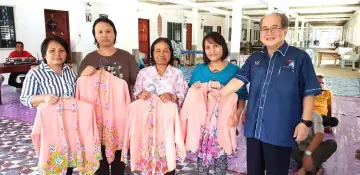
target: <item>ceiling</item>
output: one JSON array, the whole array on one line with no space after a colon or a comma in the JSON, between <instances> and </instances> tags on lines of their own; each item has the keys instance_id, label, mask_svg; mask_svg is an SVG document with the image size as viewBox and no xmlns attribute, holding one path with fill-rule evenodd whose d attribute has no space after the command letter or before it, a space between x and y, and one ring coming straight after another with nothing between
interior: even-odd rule
<instances>
[{"instance_id":1,"label":"ceiling","mask_svg":"<svg viewBox=\"0 0 360 175\"><path fill-rule=\"evenodd\" d=\"M360 10L360 0L287 0L284 6L284 1L278 0L253 0L245 2L241 0L243 3L243 17L249 19L258 20L268 12L268 3L277 11L286 12L291 16L290 20L295 20L295 16L300 21L305 20L303 21L309 22L313 25L344 25L352 16L356 11ZM137 0L141 2L158 5L163 9L177 9L190 10L194 7L198 8L200 13L209 13L224 16L227 14L231 16L233 4L233 0Z\"/></svg>"}]
</instances>

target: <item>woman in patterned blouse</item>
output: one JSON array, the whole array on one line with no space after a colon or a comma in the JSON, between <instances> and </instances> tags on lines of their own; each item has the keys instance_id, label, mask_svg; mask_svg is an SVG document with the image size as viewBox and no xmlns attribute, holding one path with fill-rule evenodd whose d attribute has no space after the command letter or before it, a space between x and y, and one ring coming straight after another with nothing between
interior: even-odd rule
<instances>
[{"instance_id":1,"label":"woman in patterned blouse","mask_svg":"<svg viewBox=\"0 0 360 175\"><path fill-rule=\"evenodd\" d=\"M188 89L188 85L184 78L182 71L172 66L174 58L174 51L171 44L170 40L166 38L158 38L152 43L151 48L151 57L150 59L152 66L142 69L138 74L134 88L134 98L139 99L147 100L151 95L151 93L159 95L160 99L164 102L168 102L170 101L176 103L180 106L183 102L185 96Z\"/></svg>"}]
</instances>

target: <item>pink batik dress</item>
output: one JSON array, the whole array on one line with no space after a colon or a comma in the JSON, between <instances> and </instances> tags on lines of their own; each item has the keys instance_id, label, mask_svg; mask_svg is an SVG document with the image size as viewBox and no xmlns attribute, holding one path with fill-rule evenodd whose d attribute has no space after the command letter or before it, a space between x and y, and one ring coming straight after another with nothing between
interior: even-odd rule
<instances>
[{"instance_id":1,"label":"pink batik dress","mask_svg":"<svg viewBox=\"0 0 360 175\"><path fill-rule=\"evenodd\" d=\"M129 155L130 157L131 171L140 171L145 174L150 175L162 175L175 169L177 160L183 161L185 159L186 153L181 127L177 104L171 102L163 103L158 96L153 94L150 99L145 101L140 99L135 101L130 105L129 114L129 118L127 122L125 139L126 141L123 149L128 150L130 147L130 155L124 150L122 154L122 161L129 164Z\"/></svg>"},{"instance_id":2,"label":"pink batik dress","mask_svg":"<svg viewBox=\"0 0 360 175\"><path fill-rule=\"evenodd\" d=\"M57 174L66 174L67 168L70 167L77 167L80 174L94 174L99 166L99 162L102 158L99 138L94 109L92 105L72 98L73 99L61 99L58 103L53 105L41 104L39 105L31 135L35 151L39 158L38 166L40 174L50 175Z\"/></svg>"},{"instance_id":3,"label":"pink batik dress","mask_svg":"<svg viewBox=\"0 0 360 175\"><path fill-rule=\"evenodd\" d=\"M210 83L202 83L201 88L196 88L194 87L190 88L184 102L181 112L182 129L185 140L186 149L197 154L198 157L204 160L204 164L208 166L214 159L226 154L227 155L233 154L237 146L236 139L236 127L231 127L229 123L233 116L237 108L237 94L234 93L226 97L224 97L217 103L210 102L207 97L209 92L213 90L209 87Z\"/></svg>"},{"instance_id":4,"label":"pink batik dress","mask_svg":"<svg viewBox=\"0 0 360 175\"><path fill-rule=\"evenodd\" d=\"M94 105L97 120L97 124L102 145L106 146L105 147L105 152L108 162L110 163L114 160L115 156L115 151L123 149L123 144L126 122L128 114L128 107L131 102L127 83L123 80L116 77L111 74L103 69L97 71L94 75L90 76L85 76L78 78L77 82L76 91L76 98Z\"/></svg>"}]
</instances>

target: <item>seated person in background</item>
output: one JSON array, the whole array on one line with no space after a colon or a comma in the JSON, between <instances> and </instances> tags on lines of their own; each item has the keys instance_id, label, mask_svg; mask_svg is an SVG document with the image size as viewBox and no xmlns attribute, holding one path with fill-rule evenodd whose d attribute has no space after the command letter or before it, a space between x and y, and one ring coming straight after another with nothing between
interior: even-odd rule
<instances>
[{"instance_id":1,"label":"seated person in background","mask_svg":"<svg viewBox=\"0 0 360 175\"><path fill-rule=\"evenodd\" d=\"M291 156L298 164L299 169L296 175L305 175L308 173L316 173L316 175L321 175L324 173L324 169L322 167L322 163L323 163L330 158L332 154L336 151L337 147L337 143L331 139L323 141L324 137L324 127L322 123L322 118L317 112L313 112L312 119L313 125L309 129L309 133L307 138L303 141L297 143L297 146L293 147L292 151Z\"/></svg>"},{"instance_id":2,"label":"seated person in background","mask_svg":"<svg viewBox=\"0 0 360 175\"><path fill-rule=\"evenodd\" d=\"M183 69L183 68L180 63L181 63L179 59L180 58L176 58L176 56L173 61L173 66L181 70Z\"/></svg>"},{"instance_id":3,"label":"seated person in background","mask_svg":"<svg viewBox=\"0 0 360 175\"><path fill-rule=\"evenodd\" d=\"M359 161L360 159L360 149L357 149L356 152L355 156Z\"/></svg>"},{"instance_id":4,"label":"seated person in background","mask_svg":"<svg viewBox=\"0 0 360 175\"><path fill-rule=\"evenodd\" d=\"M143 59L144 61L146 59L146 57L145 53L139 52L139 54L137 62L140 70L146 67L145 66Z\"/></svg>"},{"instance_id":5,"label":"seated person in background","mask_svg":"<svg viewBox=\"0 0 360 175\"><path fill-rule=\"evenodd\" d=\"M230 62L235 65L237 65L237 60L233 59L230 61Z\"/></svg>"},{"instance_id":6,"label":"seated person in background","mask_svg":"<svg viewBox=\"0 0 360 175\"><path fill-rule=\"evenodd\" d=\"M0 87L3 82L5 78L3 77L5 76L0 75Z\"/></svg>"},{"instance_id":7,"label":"seated person in background","mask_svg":"<svg viewBox=\"0 0 360 175\"><path fill-rule=\"evenodd\" d=\"M36 58L34 57L28 52L24 50L24 45L22 42L18 41L17 43L16 41L16 46L15 50L10 53L8 57L9 57L10 60L13 60L26 58L30 59L35 62L36 60ZM27 73L28 72L17 72L15 73L11 73L9 77L8 84L9 85L14 87L18 89L21 89L23 84L22 85L22 80L20 83L16 82L16 80L18 76L23 74L23 75Z\"/></svg>"},{"instance_id":8,"label":"seated person in background","mask_svg":"<svg viewBox=\"0 0 360 175\"><path fill-rule=\"evenodd\" d=\"M315 95L314 104L314 111L320 114L322 117L324 127L334 127L338 125L338 119L334 117L332 117L332 101L333 95L330 89L325 88L325 81L323 76L319 75L317 77L321 90L322 88L322 93L316 96Z\"/></svg>"}]
</instances>

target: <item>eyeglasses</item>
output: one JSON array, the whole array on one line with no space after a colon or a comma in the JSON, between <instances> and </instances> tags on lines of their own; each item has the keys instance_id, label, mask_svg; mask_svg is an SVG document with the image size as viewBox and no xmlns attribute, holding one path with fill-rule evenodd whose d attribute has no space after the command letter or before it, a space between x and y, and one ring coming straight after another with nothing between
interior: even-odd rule
<instances>
[{"instance_id":1,"label":"eyeglasses","mask_svg":"<svg viewBox=\"0 0 360 175\"><path fill-rule=\"evenodd\" d=\"M267 34L270 30L271 33L276 34L281 31L282 28L278 26L274 27L269 28L265 27L261 29L260 28L261 34Z\"/></svg>"}]
</instances>

